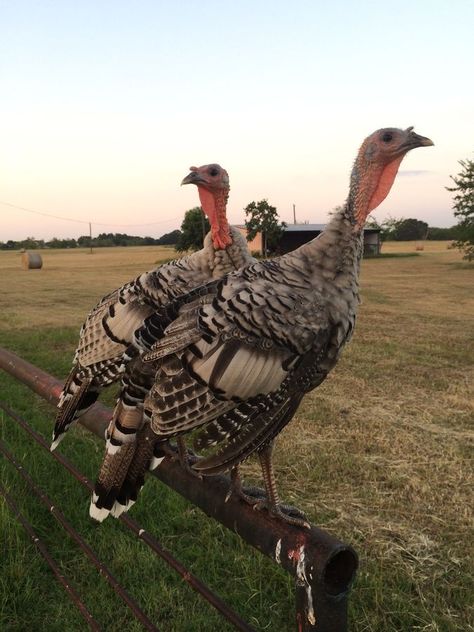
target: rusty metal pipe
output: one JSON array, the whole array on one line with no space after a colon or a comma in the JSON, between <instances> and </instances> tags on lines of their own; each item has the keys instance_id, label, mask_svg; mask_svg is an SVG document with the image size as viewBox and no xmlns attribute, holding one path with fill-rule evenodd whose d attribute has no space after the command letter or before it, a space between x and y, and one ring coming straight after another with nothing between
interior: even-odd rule
<instances>
[{"instance_id":1,"label":"rusty metal pipe","mask_svg":"<svg viewBox=\"0 0 474 632\"><path fill-rule=\"evenodd\" d=\"M205 512L239 535L247 542L285 568L296 579L297 621L299 630L318 632L344 632L347 628L347 598L357 570L358 558L353 548L318 528L300 529L273 519L265 512L259 512L232 496L225 502L230 480L223 476L206 477L202 482L187 472L176 462L165 459L153 474ZM7 350L0 348L0 367L24 383L53 405L56 401L62 388L61 382ZM112 411L100 404L96 404L79 419L83 425L102 438Z\"/></svg>"}]
</instances>

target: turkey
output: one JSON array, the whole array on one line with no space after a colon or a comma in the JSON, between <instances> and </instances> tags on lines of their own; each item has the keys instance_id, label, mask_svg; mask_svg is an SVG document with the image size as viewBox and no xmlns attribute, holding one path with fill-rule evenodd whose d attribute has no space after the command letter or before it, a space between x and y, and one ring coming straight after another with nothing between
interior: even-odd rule
<instances>
[{"instance_id":1,"label":"turkey","mask_svg":"<svg viewBox=\"0 0 474 632\"><path fill-rule=\"evenodd\" d=\"M217 164L193 167L181 183L197 185L202 208L210 220L211 230L206 237L201 250L183 258L170 262L143 274L104 297L90 313L81 329L79 342L73 361L73 367L67 378L59 400L51 450L55 449L72 423L95 402L102 388L111 384L120 378L127 361L124 353L132 341L133 334L156 309L208 280L219 277L252 261L244 238L238 229L230 227L226 218L226 207L230 186L227 172Z\"/></svg>"},{"instance_id":2,"label":"turkey","mask_svg":"<svg viewBox=\"0 0 474 632\"><path fill-rule=\"evenodd\" d=\"M254 263L221 279L213 281L171 302L148 318L135 338L148 340L138 367L145 382L153 381L143 409L142 446L149 460L154 453L158 460L163 458L163 449L171 439L193 438L195 450L208 452L191 465L199 475L211 475L231 470L231 491L259 508L266 507L272 515L295 525L307 525L303 517L293 513L280 504L272 464L273 440L293 417L304 395L322 383L337 361L343 348L353 334L359 300L359 271L363 241L363 228L368 214L384 200L390 190L403 157L412 148L433 145L432 141L407 129L384 128L375 132L363 142L352 170L347 203L333 216L322 235L293 252L275 259ZM107 453L99 476L91 506L91 515L102 520L110 491L126 509L134 499L143 481L142 474L135 471L137 460L127 444L113 448L123 453L123 470L128 472L115 479L107 469ZM255 452L259 455L267 496L252 495L241 486L238 465Z\"/></svg>"}]
</instances>

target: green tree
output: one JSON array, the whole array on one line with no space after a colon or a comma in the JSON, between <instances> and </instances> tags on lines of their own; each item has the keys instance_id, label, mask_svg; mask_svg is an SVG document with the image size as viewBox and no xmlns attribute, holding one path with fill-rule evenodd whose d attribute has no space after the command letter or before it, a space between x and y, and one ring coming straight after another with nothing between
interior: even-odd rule
<instances>
[{"instance_id":1,"label":"green tree","mask_svg":"<svg viewBox=\"0 0 474 632\"><path fill-rule=\"evenodd\" d=\"M29 250L40 248L44 248L44 240L39 240L34 237L27 237L27 238L21 241L20 243L20 247Z\"/></svg>"},{"instance_id":2,"label":"green tree","mask_svg":"<svg viewBox=\"0 0 474 632\"><path fill-rule=\"evenodd\" d=\"M427 237L428 231L428 224L424 221L413 218L406 219L402 218L398 219L390 217L381 224L382 232L381 236L383 241L406 241L424 239Z\"/></svg>"},{"instance_id":3,"label":"green tree","mask_svg":"<svg viewBox=\"0 0 474 632\"><path fill-rule=\"evenodd\" d=\"M260 232L262 235L262 246L264 256L275 253L277 249L286 225L285 223L279 223L279 219L276 207L269 205L267 200L264 199L258 202L252 202L246 206L244 210L247 218L245 224L247 231L247 241L251 241Z\"/></svg>"},{"instance_id":4,"label":"green tree","mask_svg":"<svg viewBox=\"0 0 474 632\"><path fill-rule=\"evenodd\" d=\"M381 241L389 241L394 240L394 235L397 228L404 220L403 218L397 219L390 216L380 224L382 230L381 235Z\"/></svg>"},{"instance_id":5,"label":"green tree","mask_svg":"<svg viewBox=\"0 0 474 632\"><path fill-rule=\"evenodd\" d=\"M457 241L452 245L463 252L463 258L469 261L474 260L474 160L461 160L459 163L463 169L455 176L450 176L456 186L452 187L445 187L448 191L456 193L453 199L453 205L454 215L458 218L457 235Z\"/></svg>"},{"instance_id":6,"label":"green tree","mask_svg":"<svg viewBox=\"0 0 474 632\"><path fill-rule=\"evenodd\" d=\"M204 217L201 207L194 207L186 212L184 219L181 226L181 233L176 245L176 250L180 252L188 250L197 250L203 247L203 234L206 234L210 229L210 225L207 217Z\"/></svg>"},{"instance_id":7,"label":"green tree","mask_svg":"<svg viewBox=\"0 0 474 632\"><path fill-rule=\"evenodd\" d=\"M169 233L166 233L156 240L157 245L176 245L181 235L181 230L177 229Z\"/></svg>"},{"instance_id":8,"label":"green tree","mask_svg":"<svg viewBox=\"0 0 474 632\"><path fill-rule=\"evenodd\" d=\"M430 225L427 240L440 241L442 240L447 241L457 240L458 236L458 227L454 226L447 228L431 227Z\"/></svg>"},{"instance_id":9,"label":"green tree","mask_svg":"<svg viewBox=\"0 0 474 632\"><path fill-rule=\"evenodd\" d=\"M428 230L428 225L426 222L413 218L407 218L399 221L394 229L392 238L397 241L406 241L424 239L426 238Z\"/></svg>"}]
</instances>

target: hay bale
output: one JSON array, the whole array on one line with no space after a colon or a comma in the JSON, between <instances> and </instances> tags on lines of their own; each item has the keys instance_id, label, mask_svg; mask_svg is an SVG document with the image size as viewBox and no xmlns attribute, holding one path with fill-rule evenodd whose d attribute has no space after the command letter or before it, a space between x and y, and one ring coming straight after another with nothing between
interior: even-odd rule
<instances>
[{"instance_id":1,"label":"hay bale","mask_svg":"<svg viewBox=\"0 0 474 632\"><path fill-rule=\"evenodd\" d=\"M24 252L21 257L22 265L24 269L41 269L43 265L42 256L38 253L34 253Z\"/></svg>"}]
</instances>

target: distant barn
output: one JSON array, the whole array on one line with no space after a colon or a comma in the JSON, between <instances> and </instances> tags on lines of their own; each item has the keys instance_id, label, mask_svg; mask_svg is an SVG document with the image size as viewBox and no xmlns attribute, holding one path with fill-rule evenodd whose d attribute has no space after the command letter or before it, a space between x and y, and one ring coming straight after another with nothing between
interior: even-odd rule
<instances>
[{"instance_id":1,"label":"distant barn","mask_svg":"<svg viewBox=\"0 0 474 632\"><path fill-rule=\"evenodd\" d=\"M285 228L279 247L280 254L284 254L293 250L317 237L325 228L325 224L288 224ZM380 229L376 228L364 228L364 255L379 255L381 248ZM261 235L259 232L256 237L248 244L250 251L262 253L262 240ZM235 225L245 237L247 233L245 225Z\"/></svg>"}]
</instances>

